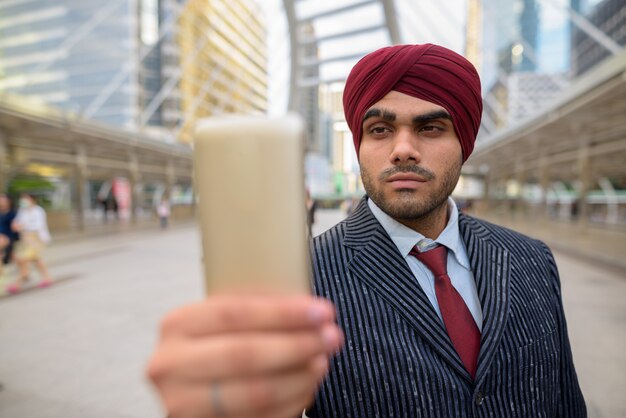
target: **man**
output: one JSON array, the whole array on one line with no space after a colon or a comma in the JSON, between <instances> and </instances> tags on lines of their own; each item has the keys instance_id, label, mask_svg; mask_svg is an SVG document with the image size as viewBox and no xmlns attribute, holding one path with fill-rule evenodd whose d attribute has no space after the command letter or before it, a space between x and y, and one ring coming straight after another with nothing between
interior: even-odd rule
<instances>
[{"instance_id":1,"label":"man","mask_svg":"<svg viewBox=\"0 0 626 418\"><path fill-rule=\"evenodd\" d=\"M387 47L367 55L354 67L345 85L344 108L359 158L366 196L349 218L312 241L315 293L333 304L318 299L209 297L206 301L173 312L164 320L161 340L149 366L149 373L172 417L296 417L306 406L308 417L586 417L586 409L574 369L561 300L559 277L551 252L543 243L459 213L450 195L459 178L461 167L472 151L482 112L479 78L473 66L460 55L439 46L427 44ZM340 351L327 362L326 355Z\"/></svg>"}]
</instances>

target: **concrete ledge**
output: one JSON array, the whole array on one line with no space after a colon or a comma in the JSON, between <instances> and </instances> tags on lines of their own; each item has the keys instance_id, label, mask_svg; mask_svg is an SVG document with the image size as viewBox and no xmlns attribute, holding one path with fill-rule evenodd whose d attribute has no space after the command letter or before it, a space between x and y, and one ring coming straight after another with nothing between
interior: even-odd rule
<instances>
[{"instance_id":1,"label":"concrete ledge","mask_svg":"<svg viewBox=\"0 0 626 418\"><path fill-rule=\"evenodd\" d=\"M582 230L577 224L561 221L517 219L508 214L499 215L481 213L478 217L499 225L507 227L534 238L542 240L553 249L572 255L603 266L622 270L626 279L626 230L622 228L608 229L610 228L590 225Z\"/></svg>"}]
</instances>

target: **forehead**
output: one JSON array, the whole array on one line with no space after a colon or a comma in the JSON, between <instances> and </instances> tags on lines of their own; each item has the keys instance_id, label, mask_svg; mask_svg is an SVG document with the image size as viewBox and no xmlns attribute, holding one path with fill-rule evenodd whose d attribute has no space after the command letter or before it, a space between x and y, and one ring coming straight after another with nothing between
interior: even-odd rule
<instances>
[{"instance_id":1,"label":"forehead","mask_svg":"<svg viewBox=\"0 0 626 418\"><path fill-rule=\"evenodd\" d=\"M393 90L392 90L379 100L370 106L366 111L375 108L388 110L392 110L396 113L400 113L400 112L413 114L420 113L438 111L448 111L443 107L434 103Z\"/></svg>"}]
</instances>

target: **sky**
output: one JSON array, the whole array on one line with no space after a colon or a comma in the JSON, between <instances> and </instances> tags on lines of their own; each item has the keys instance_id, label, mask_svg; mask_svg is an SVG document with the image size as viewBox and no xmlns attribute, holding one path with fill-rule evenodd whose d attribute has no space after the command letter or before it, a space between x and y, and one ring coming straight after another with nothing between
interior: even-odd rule
<instances>
[{"instance_id":1,"label":"sky","mask_svg":"<svg viewBox=\"0 0 626 418\"><path fill-rule=\"evenodd\" d=\"M430 42L442 45L463 53L466 9L466 0L396 0L397 12L403 43L423 43ZM269 114L283 114L287 107L287 97L289 85L290 49L288 29L282 0L263 0L261 3L264 8L268 23L269 81ZM360 10L333 17L324 18L315 21L315 31L320 36L341 32L384 23L382 9L377 3ZM321 44L319 50L319 58L327 58L352 54L364 55L376 49L391 44L385 30L345 40L329 41ZM296 13L301 17L355 3L360 0L301 0L296 2ZM325 64L320 70L322 79L329 80L345 77L357 59L353 59L343 62Z\"/></svg>"}]
</instances>

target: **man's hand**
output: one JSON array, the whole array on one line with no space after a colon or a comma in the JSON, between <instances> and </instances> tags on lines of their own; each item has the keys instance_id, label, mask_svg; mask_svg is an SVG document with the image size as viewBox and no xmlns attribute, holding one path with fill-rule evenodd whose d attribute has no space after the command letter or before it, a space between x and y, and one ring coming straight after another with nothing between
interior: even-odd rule
<instances>
[{"instance_id":1,"label":"man's hand","mask_svg":"<svg viewBox=\"0 0 626 418\"><path fill-rule=\"evenodd\" d=\"M212 296L202 302L186 306L167 315L162 322L160 340L147 367L147 374L156 387L171 418L255 417L292 418L300 415L313 400L318 385L328 371L328 357L338 351L343 343L343 334L334 322L335 314L333 305L326 300L305 296L290 297Z\"/></svg>"}]
</instances>

